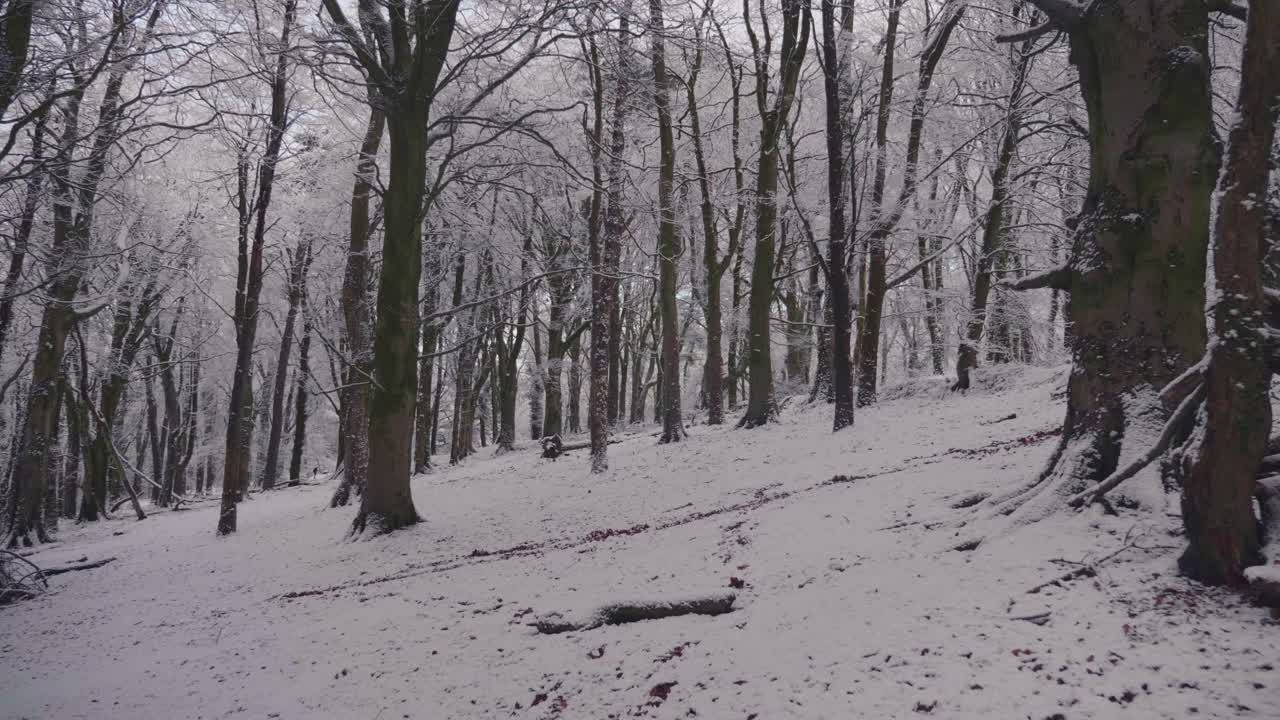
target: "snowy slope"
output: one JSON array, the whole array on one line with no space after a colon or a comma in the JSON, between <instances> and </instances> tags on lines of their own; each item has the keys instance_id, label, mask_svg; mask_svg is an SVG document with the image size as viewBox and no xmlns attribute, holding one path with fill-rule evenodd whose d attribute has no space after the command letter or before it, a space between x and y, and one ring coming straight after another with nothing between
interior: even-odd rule
<instances>
[{"instance_id":1,"label":"snowy slope","mask_svg":"<svg viewBox=\"0 0 1280 720\"><path fill-rule=\"evenodd\" d=\"M1280 698L1280 634L1261 611L1226 593L1193 587L1175 575L1176 519L1155 512L1107 517L1096 511L1053 518L964 553L947 550L968 530L954 524L982 512L949 507L969 494L1011 488L1033 476L1053 448L1064 370L1027 369L986 376L968 396L950 396L938 378L900 389L878 407L859 413L854 429L832 436L828 409L789 408L782 424L765 430L693 427L688 443L663 447L641 432L610 448L611 472L590 476L582 451L550 463L532 447L503 456L483 456L414 481L415 498L425 524L368 542L342 542L352 510L324 510L329 486L261 493L242 507L239 534L217 540L213 506L62 531L62 542L32 556L42 566L117 555L110 566L55 577L48 597L0 609L0 716L7 718L740 718L1112 718L1273 717ZM543 612L585 612L604 602L726 590L740 583L736 611L715 617L683 617L541 636L526 625ZM1087 576L1029 595L1027 589L1126 547Z\"/></svg>"}]
</instances>

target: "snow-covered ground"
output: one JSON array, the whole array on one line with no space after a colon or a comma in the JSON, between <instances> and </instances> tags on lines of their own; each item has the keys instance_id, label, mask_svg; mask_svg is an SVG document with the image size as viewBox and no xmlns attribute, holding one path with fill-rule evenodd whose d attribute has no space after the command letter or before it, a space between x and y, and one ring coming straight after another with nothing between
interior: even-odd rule
<instances>
[{"instance_id":1,"label":"snow-covered ground","mask_svg":"<svg viewBox=\"0 0 1280 720\"><path fill-rule=\"evenodd\" d=\"M109 566L55 576L49 595L0 609L0 716L7 718L591 718L1063 718L1274 717L1280 701L1280 629L1231 593L1194 587L1176 575L1176 520L1165 513L1069 513L990 540L971 553L948 550L970 531L954 523L982 512L949 507L973 492L1009 489L1033 477L1054 446L1064 369L1025 369L987 376L968 396L950 396L939 379L918 382L858 416L854 429L831 435L829 409L789 406L781 424L763 430L693 427L687 443L664 447L642 432L610 448L610 472L591 476L582 450L554 462L541 460L535 447L496 457L488 449L464 465L415 479L414 496L424 524L367 542L342 541L353 510L324 510L331 488L320 485L260 494L242 506L238 535L217 539L213 506L62 530L60 542L31 556L45 567L115 556ZM542 613L586 611L602 603L727 590L741 584L734 612L713 617L687 616L552 635L540 635L527 624ZM1129 546L1086 576L1028 595L1028 589Z\"/></svg>"}]
</instances>

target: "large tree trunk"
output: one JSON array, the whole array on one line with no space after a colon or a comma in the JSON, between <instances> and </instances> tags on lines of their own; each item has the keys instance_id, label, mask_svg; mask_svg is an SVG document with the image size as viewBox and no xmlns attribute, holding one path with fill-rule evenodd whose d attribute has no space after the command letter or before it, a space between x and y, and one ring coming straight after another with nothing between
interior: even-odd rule
<instances>
[{"instance_id":1,"label":"large tree trunk","mask_svg":"<svg viewBox=\"0 0 1280 720\"><path fill-rule=\"evenodd\" d=\"M371 79L377 93L370 105L385 110L390 142L390 158L383 206L385 231L382 268L377 297L372 386L369 403L369 451L368 480L359 511L352 524L352 536L390 532L419 521L410 491L420 326L417 299L422 267L422 235L427 159L427 132L431 106L452 39L459 4L458 0L415 1L411 14L402 6L393 6L386 17L379 8L362 6L362 22L373 22L387 30L368 39L378 45L372 50L348 20L337 0L322 0L327 11Z\"/></svg>"},{"instance_id":2,"label":"large tree trunk","mask_svg":"<svg viewBox=\"0 0 1280 720\"><path fill-rule=\"evenodd\" d=\"M360 510L352 524L352 534L389 532L420 520L411 498L412 446L417 379L416 364L419 336L417 298L421 272L422 235L421 206L426 175L425 139L426 109L422 100L416 100L387 114L390 142L389 182L384 196L385 230L383 261L377 297L372 382L369 401L369 455L367 483Z\"/></svg>"},{"instance_id":3,"label":"large tree trunk","mask_svg":"<svg viewBox=\"0 0 1280 720\"><path fill-rule=\"evenodd\" d=\"M1071 30L1071 59L1079 70L1082 94L1089 114L1090 182L1067 268L1041 277L1041 286L1060 277L1070 291L1068 312L1073 323L1073 370L1068 381L1066 414L1060 443L1038 480L998 501L999 511L1021 522L1038 519L1062 506L1063 499L1089 488L1115 471L1122 456L1132 457L1152 446L1168 412L1157 392L1202 356L1205 340L1204 283L1212 185L1217 164L1210 102L1207 10L1201 0L1169 0L1160 4L1130 0L1098 0Z\"/></svg>"},{"instance_id":4,"label":"large tree trunk","mask_svg":"<svg viewBox=\"0 0 1280 720\"><path fill-rule=\"evenodd\" d=\"M1206 358L1204 426L1198 442L1186 456L1189 460L1182 495L1182 509L1188 544L1178 563L1186 574L1205 583L1241 583L1244 568L1261 562L1258 528L1252 506L1256 472L1266 451L1272 416L1269 394L1271 374L1260 348L1266 346L1263 278L1265 203L1259 201L1268 191L1269 161L1280 99L1280 2L1256 0L1250 3L1236 119L1229 132L1224 163L1213 199L1211 257L1214 288L1208 304L1212 327Z\"/></svg>"}]
</instances>

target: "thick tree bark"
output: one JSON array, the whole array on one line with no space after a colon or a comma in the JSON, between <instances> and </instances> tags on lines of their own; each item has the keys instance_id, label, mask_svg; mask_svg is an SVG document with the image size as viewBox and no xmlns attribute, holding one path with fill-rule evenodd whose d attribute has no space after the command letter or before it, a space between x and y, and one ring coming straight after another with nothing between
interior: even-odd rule
<instances>
[{"instance_id":1,"label":"thick tree bark","mask_svg":"<svg viewBox=\"0 0 1280 720\"><path fill-rule=\"evenodd\" d=\"M999 511L1025 523L1061 508L1064 499L1096 485L1115 471L1124 447L1149 448L1170 411L1157 392L1202 356L1205 342L1204 284L1212 186L1217 164L1210 102L1207 10L1201 0L1171 0L1157 4L1130 0L1099 0L1071 31L1071 59L1079 70L1082 95L1088 112L1092 166L1088 191L1075 234L1069 267L1061 274L1069 281L1074 369L1068 381L1066 414L1061 441L1038 480L999 500Z\"/></svg>"},{"instance_id":2,"label":"thick tree bark","mask_svg":"<svg viewBox=\"0 0 1280 720\"><path fill-rule=\"evenodd\" d=\"M1280 2L1254 0L1249 6L1236 119L1229 132L1224 162L1213 199L1210 253L1214 293L1207 304L1212 329L1206 355L1204 431L1187 455L1188 467L1182 489L1182 509L1188 544L1178 563L1186 574L1204 583L1243 583L1243 569L1262 561L1252 503L1257 470L1266 450L1272 416L1268 392L1272 376L1259 347L1265 345L1265 304L1263 276L1265 204L1256 200L1267 195L1270 151L1274 144L1280 99Z\"/></svg>"}]
</instances>

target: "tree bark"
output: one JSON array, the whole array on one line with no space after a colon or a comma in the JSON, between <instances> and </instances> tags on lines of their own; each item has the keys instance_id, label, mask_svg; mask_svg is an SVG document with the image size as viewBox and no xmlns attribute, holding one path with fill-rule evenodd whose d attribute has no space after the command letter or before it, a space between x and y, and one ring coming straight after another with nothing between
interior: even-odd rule
<instances>
[{"instance_id":1,"label":"tree bark","mask_svg":"<svg viewBox=\"0 0 1280 720\"><path fill-rule=\"evenodd\" d=\"M831 389L834 405L833 432L854 424L853 376L851 352L851 300L847 271L847 240L844 161L846 128L843 92L846 84L848 47L841 47L840 38L851 34L853 14L852 0L844 0L840 22L840 31L835 30L835 0L821 0L821 19L823 31L822 51L826 102L825 119L826 123L828 212L828 250L826 266L826 280L830 290L828 302L831 328L820 334L829 338L830 346L821 343L818 351L826 356L831 375ZM886 46L886 58L893 52ZM823 363L820 359L818 368L821 374Z\"/></svg>"},{"instance_id":2,"label":"tree bark","mask_svg":"<svg viewBox=\"0 0 1280 720\"><path fill-rule=\"evenodd\" d=\"M591 233L588 258L591 266L591 343L589 353L589 382L588 421L591 443L591 472L600 473L608 469L607 450L610 426L610 400L617 382L610 383L610 352L617 349L616 333L620 328L614 323L617 305L617 280L624 223L622 196L625 180L622 156L626 147L625 127L627 106L630 94L626 68L629 58L629 25L630 1L626 0L619 11L618 58L619 69L616 74L611 122L607 195L607 208L604 215L603 233Z\"/></svg>"},{"instance_id":3,"label":"tree bark","mask_svg":"<svg viewBox=\"0 0 1280 720\"><path fill-rule=\"evenodd\" d=\"M1214 289L1207 305L1212 329L1206 355L1204 426L1198 442L1187 455L1188 466L1182 489L1182 510L1188 545L1178 562L1183 572L1200 582L1238 584L1244 582L1244 568L1263 561L1252 505L1256 471L1266 451L1272 416L1269 392L1271 375L1260 347L1265 345L1265 304L1263 278L1265 203L1256 200L1267 195L1270 151L1275 140L1277 115L1280 107L1280 2L1255 0L1249 6L1236 119L1229 131L1223 167L1213 196L1210 253Z\"/></svg>"},{"instance_id":4,"label":"tree bark","mask_svg":"<svg viewBox=\"0 0 1280 720\"><path fill-rule=\"evenodd\" d=\"M350 358L350 364L343 374L343 416L340 423L343 434L343 476L330 502L331 507L347 506L352 492L362 495L367 485L369 461L369 429L368 418L369 382L372 372L372 352L370 346L370 310L368 304L368 245L370 229L370 197L377 170L377 157L385 129L385 113L377 104L374 91L370 90L370 112L358 156L353 184L349 221L349 235L341 299L346 345Z\"/></svg>"},{"instance_id":5,"label":"tree bark","mask_svg":"<svg viewBox=\"0 0 1280 720\"><path fill-rule=\"evenodd\" d=\"M650 20L649 24L655 106L657 115L660 151L659 192L659 223L657 244L660 272L660 309L662 321L662 349L664 376L662 424L663 428L660 443L680 442L685 436L682 417L679 360L679 325L676 293L678 265L681 248L674 198L675 148L670 105L670 90L666 67L663 0L649 0Z\"/></svg>"},{"instance_id":6,"label":"tree bark","mask_svg":"<svg viewBox=\"0 0 1280 720\"><path fill-rule=\"evenodd\" d=\"M274 384L272 396L270 433L261 483L263 490L272 489L275 485L279 470L279 456L283 435L285 415L285 397L290 357L297 318L305 290L306 278L311 260L310 239L304 236L292 253L288 277L287 299L288 305L285 323L282 331L274 376Z\"/></svg>"},{"instance_id":7,"label":"tree bark","mask_svg":"<svg viewBox=\"0 0 1280 720\"><path fill-rule=\"evenodd\" d=\"M1038 479L1001 500L998 511L1022 522L1038 519L1061 507L1064 499L1092 487L1116 471L1123 447L1148 448L1170 412L1157 392L1202 357L1206 338L1204 281L1212 186L1216 172L1208 61L1208 12L1201 0L1173 0L1156 4L1131 0L1099 0L1071 31L1071 59L1079 70L1081 90L1089 116L1089 138L1092 162L1089 185L1065 275L1069 282L1068 314L1073 324L1073 370L1068 381L1066 414L1061 441Z\"/></svg>"},{"instance_id":8,"label":"tree bark","mask_svg":"<svg viewBox=\"0 0 1280 720\"><path fill-rule=\"evenodd\" d=\"M257 196L251 207L247 195L249 191L249 161L243 152L238 163L238 205L240 209L238 267L234 316L237 350L228 418L221 506L217 529L218 536L235 533L237 521L236 509L250 480L249 454L252 441L252 367L263 275L263 258L268 224L267 215L271 202L279 159L287 124L288 50L296 17L297 0L286 0L279 43L280 49L270 82L271 102L266 145L258 167ZM252 213L254 226L251 244L247 234Z\"/></svg>"},{"instance_id":9,"label":"tree bark","mask_svg":"<svg viewBox=\"0 0 1280 720\"><path fill-rule=\"evenodd\" d=\"M771 308L774 298L773 275L777 227L778 145L782 131L787 125L808 43L811 21L809 5L801 0L782 0L783 28L779 87L770 106L768 99L767 48L763 54L748 16L745 19L756 65L756 96L761 117L760 144L755 193L756 235L749 304L748 366L749 370L748 407L738 426L749 428L763 426L776 418L777 410L773 387L771 332Z\"/></svg>"}]
</instances>

